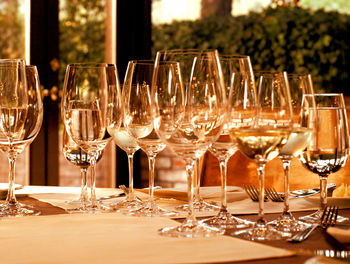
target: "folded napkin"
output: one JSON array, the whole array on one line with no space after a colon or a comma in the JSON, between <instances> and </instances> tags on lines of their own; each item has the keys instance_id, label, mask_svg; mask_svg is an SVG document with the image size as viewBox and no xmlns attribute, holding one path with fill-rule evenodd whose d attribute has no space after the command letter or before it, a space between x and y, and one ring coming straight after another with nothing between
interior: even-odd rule
<instances>
[{"instance_id":1,"label":"folded napkin","mask_svg":"<svg viewBox=\"0 0 350 264\"><path fill-rule=\"evenodd\" d=\"M350 228L346 229L337 227L328 227L327 230L327 232L338 240L343 243L350 243Z\"/></svg>"}]
</instances>

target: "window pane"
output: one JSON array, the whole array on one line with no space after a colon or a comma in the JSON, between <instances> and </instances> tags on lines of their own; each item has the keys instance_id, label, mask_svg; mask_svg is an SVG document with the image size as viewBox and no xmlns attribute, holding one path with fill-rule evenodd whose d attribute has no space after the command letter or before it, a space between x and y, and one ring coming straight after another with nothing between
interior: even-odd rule
<instances>
[{"instance_id":1,"label":"window pane","mask_svg":"<svg viewBox=\"0 0 350 264\"><path fill-rule=\"evenodd\" d=\"M16 58L25 59L25 38L26 40L25 32L25 0L2 0L0 3L0 58ZM25 151L19 155L16 162L16 183L25 184L26 179L25 174L26 169L25 166ZM8 161L6 153L0 153L0 182L8 182Z\"/></svg>"}]
</instances>

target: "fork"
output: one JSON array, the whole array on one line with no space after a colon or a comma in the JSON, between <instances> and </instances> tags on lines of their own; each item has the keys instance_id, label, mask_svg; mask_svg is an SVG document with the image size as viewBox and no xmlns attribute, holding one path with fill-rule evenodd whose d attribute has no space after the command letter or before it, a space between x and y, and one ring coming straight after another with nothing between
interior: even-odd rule
<instances>
[{"instance_id":1,"label":"fork","mask_svg":"<svg viewBox=\"0 0 350 264\"><path fill-rule=\"evenodd\" d=\"M282 202L284 201L284 197L275 190L275 188L271 187L273 188L265 188L265 191L267 196L271 201L276 202Z\"/></svg>"},{"instance_id":2,"label":"fork","mask_svg":"<svg viewBox=\"0 0 350 264\"><path fill-rule=\"evenodd\" d=\"M257 202L259 201L259 190L253 185L246 184L248 185L243 185L243 187L245 191L249 197L252 201ZM265 201L269 200L268 199L265 195L264 200Z\"/></svg>"},{"instance_id":3,"label":"fork","mask_svg":"<svg viewBox=\"0 0 350 264\"><path fill-rule=\"evenodd\" d=\"M295 243L301 242L307 239L312 232L314 230L318 227L320 227L321 232L325 231L326 233L326 229L330 226L334 226L336 222L336 220L338 213L338 207L332 206L331 207L327 207L323 210L321 218L319 222L311 225L304 230L298 233L292 237L286 240L289 242L297 242Z\"/></svg>"},{"instance_id":4,"label":"fork","mask_svg":"<svg viewBox=\"0 0 350 264\"><path fill-rule=\"evenodd\" d=\"M318 229L324 237L328 243L332 246L334 250L344 251L348 251L349 249L347 245L337 240L337 239L327 232L327 228L330 226L334 226L336 224L338 213L339 208L335 206L331 207L329 207L327 218L329 218L325 221L331 223L328 225L323 225L321 224Z\"/></svg>"}]
</instances>

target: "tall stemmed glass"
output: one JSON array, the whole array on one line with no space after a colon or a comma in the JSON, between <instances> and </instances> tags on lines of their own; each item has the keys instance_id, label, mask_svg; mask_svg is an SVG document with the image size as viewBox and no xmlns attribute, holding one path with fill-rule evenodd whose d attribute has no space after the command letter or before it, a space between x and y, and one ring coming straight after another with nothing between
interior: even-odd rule
<instances>
[{"instance_id":1,"label":"tall stemmed glass","mask_svg":"<svg viewBox=\"0 0 350 264\"><path fill-rule=\"evenodd\" d=\"M288 74L288 78L291 94L293 113L293 125L292 132L286 144L282 148L278 157L283 161L284 175L284 208L280 217L276 220L268 224L274 224L274 228L282 232L282 236L291 236L295 232L299 231L307 227L304 222L295 219L289 209L289 187L290 169L291 159L300 155L310 141L315 130L315 116L310 113L315 107L315 101L313 95L314 95L311 75L307 74Z\"/></svg>"},{"instance_id":2,"label":"tall stemmed glass","mask_svg":"<svg viewBox=\"0 0 350 264\"><path fill-rule=\"evenodd\" d=\"M82 149L87 152L90 158L91 172L91 192L90 203L87 208L91 212L99 211L102 209L108 209L100 203L96 201L95 184L95 167L99 154L105 147L109 141L107 130L107 126L119 127L122 119L122 105L118 83L116 66L103 63L80 63L76 64L71 64L67 66L63 89L62 111L65 127L69 135L78 145Z\"/></svg>"},{"instance_id":3,"label":"tall stemmed glass","mask_svg":"<svg viewBox=\"0 0 350 264\"><path fill-rule=\"evenodd\" d=\"M174 227L168 227L158 230L160 234L165 236L182 237L206 237L220 234L224 231L217 228L205 226L199 223L194 215L193 200L193 184L194 164L209 147L219 136L226 120L227 109L227 102L225 94L224 85L218 54L216 50L208 51L196 52L192 54L188 53L182 58L192 62L186 65L192 68L188 85L183 85L180 72L182 64L171 62L174 58L171 50L167 51L161 51L157 53L154 77L153 76L152 97L155 101L154 106L155 127L157 132L163 141L181 158L185 160L188 185L188 198L189 212L187 218L180 226Z\"/></svg>"},{"instance_id":4,"label":"tall stemmed glass","mask_svg":"<svg viewBox=\"0 0 350 264\"><path fill-rule=\"evenodd\" d=\"M9 187L6 202L0 206L0 216L13 216L36 215L41 213L28 205L21 204L17 201L14 193L15 171L15 162L17 157L35 138L39 132L42 123L43 115L43 107L41 98L39 78L36 66L26 66L23 60L12 59L14 60L0 60L0 81L1 85L0 94L0 149L8 155L9 165Z\"/></svg>"},{"instance_id":5,"label":"tall stemmed glass","mask_svg":"<svg viewBox=\"0 0 350 264\"><path fill-rule=\"evenodd\" d=\"M123 209L132 210L139 208L143 203L138 199L136 197L134 193L133 176L133 158L136 151L140 149L140 147L137 142L129 133L123 124L119 129L108 129L108 131L112 137L114 141L119 147L125 151L128 157L129 179L129 187L128 192L125 199L121 201L114 203L108 205L117 210ZM123 93L123 99L125 96Z\"/></svg>"},{"instance_id":6,"label":"tall stemmed glass","mask_svg":"<svg viewBox=\"0 0 350 264\"><path fill-rule=\"evenodd\" d=\"M192 76L193 59L198 56L202 56L204 52L212 52L213 50L188 49L173 49L171 50L167 50L166 55L166 60L171 61L176 61L180 63L181 75L184 86L186 90L190 84ZM216 211L220 209L218 206L208 203L201 198L200 191L200 157L196 159L194 177L196 181L194 184L195 187L193 205L195 211ZM189 211L189 204L186 204L176 207L177 210L185 211Z\"/></svg>"},{"instance_id":7,"label":"tall stemmed glass","mask_svg":"<svg viewBox=\"0 0 350 264\"><path fill-rule=\"evenodd\" d=\"M149 169L149 198L147 202L142 205L139 209L129 212L129 214L137 216L167 216L174 215L175 213L159 207L156 203L154 197L154 177L155 159L158 153L163 150L166 146L158 136L154 129L154 121L152 117L151 96L150 91L152 83L152 79L154 68L154 61L139 60L129 62L124 82L124 89L126 100L124 123L130 135L136 140L138 144L148 157Z\"/></svg>"},{"instance_id":8,"label":"tall stemmed glass","mask_svg":"<svg viewBox=\"0 0 350 264\"><path fill-rule=\"evenodd\" d=\"M280 232L274 230L268 226L264 217L264 186L265 166L267 162L278 155L280 149L286 144L292 129L292 111L289 87L286 73L257 73L258 101L254 103L254 98L249 98L244 97L232 102L233 108L232 114L230 122L231 127L230 134L237 144L240 151L257 164L257 171L259 182L259 204L258 219L252 228L236 233L236 235L240 235L251 240L272 240L281 238ZM246 106L249 101L249 108ZM256 108L251 108L256 105Z\"/></svg>"},{"instance_id":9,"label":"tall stemmed glass","mask_svg":"<svg viewBox=\"0 0 350 264\"><path fill-rule=\"evenodd\" d=\"M320 179L320 209L314 213L300 218L301 220L311 222L318 222L322 211L327 205L327 179L329 174L334 173L341 169L346 164L349 148L349 135L345 105L343 95L341 94L315 94L316 109L314 109L312 113L316 115L316 130L314 135L304 151L302 153L299 159L305 168L318 175ZM337 222L348 220L348 218L337 216Z\"/></svg>"},{"instance_id":10,"label":"tall stemmed glass","mask_svg":"<svg viewBox=\"0 0 350 264\"><path fill-rule=\"evenodd\" d=\"M210 146L209 151L218 159L220 164L221 184L221 207L219 213L215 216L204 220L203 223L210 226L220 227L224 229L241 228L248 227L249 223L248 221L232 216L227 209L227 163L230 158L238 149L234 140L230 136L230 124L228 121L224 126L224 128L219 138ZM249 56L241 55L220 55L220 60L223 74L224 74L226 94L227 98L237 101L239 99L243 100L245 96L249 98L254 98L256 97L254 82L254 76Z\"/></svg>"},{"instance_id":11,"label":"tall stemmed glass","mask_svg":"<svg viewBox=\"0 0 350 264\"><path fill-rule=\"evenodd\" d=\"M80 170L81 186L81 190L79 199L67 201L67 203L72 204L78 204L78 208L69 209L65 210L70 213L87 212L87 208L89 201L88 189L87 178L87 173L90 166L90 158L87 152L81 149L71 138L65 129L63 129L63 139L62 137L63 145L63 149L62 149L65 159L71 164L79 168ZM97 158L96 163L102 158L103 151L100 151Z\"/></svg>"}]
</instances>

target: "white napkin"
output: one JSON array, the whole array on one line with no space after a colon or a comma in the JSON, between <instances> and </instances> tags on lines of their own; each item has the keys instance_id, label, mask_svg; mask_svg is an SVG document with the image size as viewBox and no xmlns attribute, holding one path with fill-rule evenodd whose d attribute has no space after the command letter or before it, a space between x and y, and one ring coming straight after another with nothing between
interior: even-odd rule
<instances>
[{"instance_id":1,"label":"white napkin","mask_svg":"<svg viewBox=\"0 0 350 264\"><path fill-rule=\"evenodd\" d=\"M210 238L198 238L194 239L165 237L158 235L157 230L162 227L178 225L180 223L164 218L151 218L131 217L115 213L111 214L87 214L44 216L2 219L0 227L1 239L0 255L2 263L64 264L117 263L151 263L155 264L178 263L217 263L291 256L293 252L231 237L221 236Z\"/></svg>"},{"instance_id":2,"label":"white napkin","mask_svg":"<svg viewBox=\"0 0 350 264\"><path fill-rule=\"evenodd\" d=\"M328 227L327 230L328 233L333 236L338 240L343 243L350 243L350 229L346 229L335 227Z\"/></svg>"}]
</instances>

